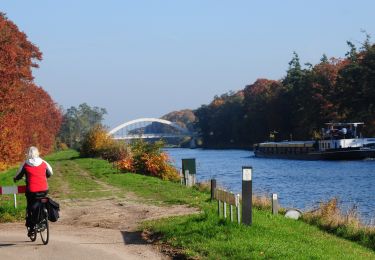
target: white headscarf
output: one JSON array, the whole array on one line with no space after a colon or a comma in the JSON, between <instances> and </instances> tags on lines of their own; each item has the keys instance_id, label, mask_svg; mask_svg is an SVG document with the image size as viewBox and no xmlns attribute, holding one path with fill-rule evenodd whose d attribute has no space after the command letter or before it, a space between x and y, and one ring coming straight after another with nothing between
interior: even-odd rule
<instances>
[{"instance_id":1,"label":"white headscarf","mask_svg":"<svg viewBox=\"0 0 375 260\"><path fill-rule=\"evenodd\" d=\"M31 146L28 150L28 151L26 155L26 162L28 165L35 166L39 166L43 161L39 156L39 152L37 147Z\"/></svg>"}]
</instances>

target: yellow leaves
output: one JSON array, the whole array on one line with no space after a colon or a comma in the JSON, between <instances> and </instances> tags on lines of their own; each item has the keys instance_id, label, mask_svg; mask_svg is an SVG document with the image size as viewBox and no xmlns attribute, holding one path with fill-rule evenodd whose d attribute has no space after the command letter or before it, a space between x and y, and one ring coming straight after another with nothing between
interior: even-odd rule
<instances>
[{"instance_id":1,"label":"yellow leaves","mask_svg":"<svg viewBox=\"0 0 375 260\"><path fill-rule=\"evenodd\" d=\"M0 172L5 170L9 167L8 166L6 163L2 162L0 162Z\"/></svg>"},{"instance_id":2,"label":"yellow leaves","mask_svg":"<svg viewBox=\"0 0 375 260\"><path fill-rule=\"evenodd\" d=\"M87 133L82 144L81 150L80 152L82 156L91 156L93 157L102 155L103 151L107 148L111 146L114 142L108 135L106 130L100 125L99 125L97 126L96 126Z\"/></svg>"}]
</instances>

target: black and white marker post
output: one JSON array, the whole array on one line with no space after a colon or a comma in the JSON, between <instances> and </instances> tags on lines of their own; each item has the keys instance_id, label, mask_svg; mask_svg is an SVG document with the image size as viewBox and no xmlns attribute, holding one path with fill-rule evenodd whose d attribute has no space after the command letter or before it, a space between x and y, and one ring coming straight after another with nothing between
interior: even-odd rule
<instances>
[{"instance_id":1,"label":"black and white marker post","mask_svg":"<svg viewBox=\"0 0 375 260\"><path fill-rule=\"evenodd\" d=\"M248 166L243 166L242 169L242 223L246 225L252 225L252 171L252 167Z\"/></svg>"}]
</instances>

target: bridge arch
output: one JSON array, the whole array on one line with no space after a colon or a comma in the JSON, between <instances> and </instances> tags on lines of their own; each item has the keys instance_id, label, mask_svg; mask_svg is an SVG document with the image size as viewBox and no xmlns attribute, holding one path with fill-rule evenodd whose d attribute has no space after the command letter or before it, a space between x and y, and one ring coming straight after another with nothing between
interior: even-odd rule
<instances>
[{"instance_id":1,"label":"bridge arch","mask_svg":"<svg viewBox=\"0 0 375 260\"><path fill-rule=\"evenodd\" d=\"M132 120L124 123L116 127L109 131L109 135L113 135L120 130L134 124L146 122L151 122L149 123L157 122L163 124L168 125L180 131L184 134L189 135L189 130L178 125L177 123L162 119L156 118L140 118L138 119Z\"/></svg>"}]
</instances>

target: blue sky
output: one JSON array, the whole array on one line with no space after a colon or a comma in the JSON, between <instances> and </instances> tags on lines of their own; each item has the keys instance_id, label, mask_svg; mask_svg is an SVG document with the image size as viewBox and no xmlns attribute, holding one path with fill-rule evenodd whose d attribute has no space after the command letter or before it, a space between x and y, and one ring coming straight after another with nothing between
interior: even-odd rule
<instances>
[{"instance_id":1,"label":"blue sky","mask_svg":"<svg viewBox=\"0 0 375 260\"><path fill-rule=\"evenodd\" d=\"M108 112L105 123L111 127L138 117L159 117L171 111L187 108L194 109L211 101L214 96L233 90L238 90L260 78L279 79L284 76L293 52L298 52L302 63L317 63L324 52L329 57L343 57L348 49L345 41L349 40L358 45L364 40L364 30L375 38L374 1L348 1L344 0L320 1L276 1L207 1L203 0L127 1L25 1L1 1L0 8L43 52L43 59L38 70L34 72L36 82L49 92L55 101L66 108L85 102L92 106L105 107Z\"/></svg>"}]
</instances>

